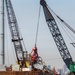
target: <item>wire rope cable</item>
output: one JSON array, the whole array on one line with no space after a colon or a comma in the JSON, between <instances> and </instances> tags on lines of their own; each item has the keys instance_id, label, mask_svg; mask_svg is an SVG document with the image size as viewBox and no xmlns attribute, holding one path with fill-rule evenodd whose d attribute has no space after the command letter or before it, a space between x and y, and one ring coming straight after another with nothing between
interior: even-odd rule
<instances>
[{"instance_id":1,"label":"wire rope cable","mask_svg":"<svg viewBox=\"0 0 75 75\"><path fill-rule=\"evenodd\" d=\"M60 21L68 28L75 34L75 30L68 24L56 14L51 8L47 5L49 9L53 12Z\"/></svg>"},{"instance_id":2,"label":"wire rope cable","mask_svg":"<svg viewBox=\"0 0 75 75\"><path fill-rule=\"evenodd\" d=\"M38 34L39 26L40 14L41 10L41 6L40 4L39 9L38 19L37 26L36 34L35 43L35 47L37 43Z\"/></svg>"},{"instance_id":3,"label":"wire rope cable","mask_svg":"<svg viewBox=\"0 0 75 75\"><path fill-rule=\"evenodd\" d=\"M61 25L66 26L66 27L64 27L64 28L61 26L64 30L67 35L73 43L73 41L69 35L70 34L75 41L75 39L68 29L70 29L75 34L75 30L71 27L63 20L48 5L47 6L49 8L49 10L51 10L51 11L56 16L57 19L56 20L59 19L62 24ZM68 27L66 28L66 27ZM68 28L68 29L67 28ZM69 34L68 34L69 33Z\"/></svg>"},{"instance_id":4,"label":"wire rope cable","mask_svg":"<svg viewBox=\"0 0 75 75\"><path fill-rule=\"evenodd\" d=\"M57 20L63 30L69 38L73 42L72 38L71 38L72 35L70 34L69 30ZM69 34L70 34L70 35ZM71 35L71 36L70 36Z\"/></svg>"},{"instance_id":5,"label":"wire rope cable","mask_svg":"<svg viewBox=\"0 0 75 75\"><path fill-rule=\"evenodd\" d=\"M22 34L19 27L18 26L19 29L20 37L22 40L23 47L25 50L26 51L27 51L26 46L22 37Z\"/></svg>"}]
</instances>

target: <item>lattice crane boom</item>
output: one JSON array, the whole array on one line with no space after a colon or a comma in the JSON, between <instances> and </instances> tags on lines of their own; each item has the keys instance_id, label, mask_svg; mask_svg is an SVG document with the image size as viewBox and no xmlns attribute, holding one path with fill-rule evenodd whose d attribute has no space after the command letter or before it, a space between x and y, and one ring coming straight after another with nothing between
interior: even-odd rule
<instances>
[{"instance_id":1,"label":"lattice crane boom","mask_svg":"<svg viewBox=\"0 0 75 75\"><path fill-rule=\"evenodd\" d=\"M14 49L15 47L16 56L18 61L18 65L20 60L21 61L24 60L24 56L22 42L22 37L21 39L19 29L17 21L13 8L10 0L5 0L7 13L8 21L11 34L13 45L14 43Z\"/></svg>"},{"instance_id":2,"label":"lattice crane boom","mask_svg":"<svg viewBox=\"0 0 75 75\"><path fill-rule=\"evenodd\" d=\"M42 5L44 12L46 21L49 29L52 35L58 49L63 60L69 69L70 66L70 64L72 61L73 63L72 58L69 52L64 40L60 31L55 20L50 11L45 0L40 0L40 4Z\"/></svg>"}]
</instances>

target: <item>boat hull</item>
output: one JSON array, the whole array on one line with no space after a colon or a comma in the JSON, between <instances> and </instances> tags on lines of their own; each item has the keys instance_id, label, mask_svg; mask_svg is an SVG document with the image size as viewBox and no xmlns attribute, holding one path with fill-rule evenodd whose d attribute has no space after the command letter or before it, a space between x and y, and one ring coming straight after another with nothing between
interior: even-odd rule
<instances>
[{"instance_id":1,"label":"boat hull","mask_svg":"<svg viewBox=\"0 0 75 75\"><path fill-rule=\"evenodd\" d=\"M43 75L43 73L38 71L26 71L28 72L24 71L26 72L18 71L0 71L0 75ZM54 75L52 74L46 74L48 73L44 74L45 75Z\"/></svg>"}]
</instances>

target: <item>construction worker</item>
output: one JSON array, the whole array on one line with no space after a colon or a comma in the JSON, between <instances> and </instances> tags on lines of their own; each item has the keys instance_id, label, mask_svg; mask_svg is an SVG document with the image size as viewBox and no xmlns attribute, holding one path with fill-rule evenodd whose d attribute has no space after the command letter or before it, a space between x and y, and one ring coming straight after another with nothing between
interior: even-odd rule
<instances>
[{"instance_id":1,"label":"construction worker","mask_svg":"<svg viewBox=\"0 0 75 75\"><path fill-rule=\"evenodd\" d=\"M34 47L31 52L31 54L30 52L32 62L36 63L37 61L38 54L37 49L38 48Z\"/></svg>"}]
</instances>

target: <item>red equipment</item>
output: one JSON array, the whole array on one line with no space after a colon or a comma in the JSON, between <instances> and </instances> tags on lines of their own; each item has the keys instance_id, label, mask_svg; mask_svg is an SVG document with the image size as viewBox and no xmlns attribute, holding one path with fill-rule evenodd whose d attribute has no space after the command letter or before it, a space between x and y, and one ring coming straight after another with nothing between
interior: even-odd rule
<instances>
[{"instance_id":1,"label":"red equipment","mask_svg":"<svg viewBox=\"0 0 75 75\"><path fill-rule=\"evenodd\" d=\"M38 48L34 47L31 52L30 54L31 56L31 60L34 62L38 61L37 60L38 54L37 49Z\"/></svg>"}]
</instances>

